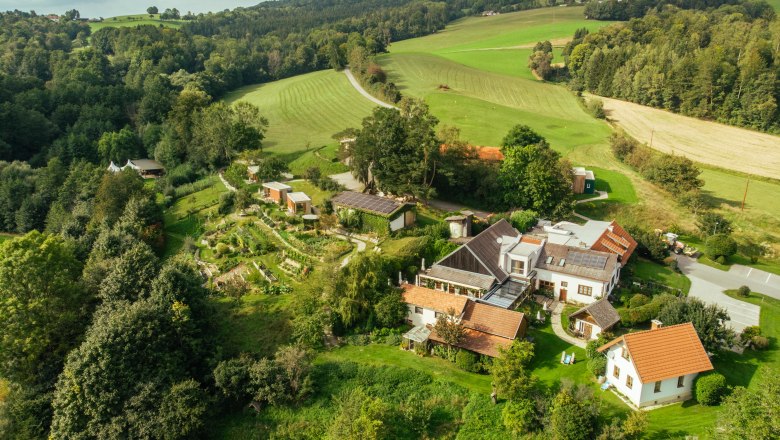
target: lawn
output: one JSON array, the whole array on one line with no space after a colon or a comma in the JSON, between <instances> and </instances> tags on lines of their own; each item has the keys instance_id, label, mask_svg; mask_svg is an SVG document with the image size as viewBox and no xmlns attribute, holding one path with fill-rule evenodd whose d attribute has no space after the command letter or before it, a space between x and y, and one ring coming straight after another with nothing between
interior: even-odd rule
<instances>
[{"instance_id":1,"label":"lawn","mask_svg":"<svg viewBox=\"0 0 780 440\"><path fill-rule=\"evenodd\" d=\"M179 20L161 20L158 13L151 16L149 14L139 14L137 15L129 15L106 18L101 22L93 22L89 23L92 33L107 27L124 27L144 25L161 26L175 28L181 27L186 22Z\"/></svg>"},{"instance_id":2,"label":"lawn","mask_svg":"<svg viewBox=\"0 0 780 440\"><path fill-rule=\"evenodd\" d=\"M163 255L167 257L176 254L181 247L186 236L198 236L202 228L204 216L214 212L218 203L220 195L227 191L220 180L215 180L213 185L205 189L180 198L170 207L165 210L164 217L166 243Z\"/></svg>"},{"instance_id":3,"label":"lawn","mask_svg":"<svg viewBox=\"0 0 780 440\"><path fill-rule=\"evenodd\" d=\"M237 356L242 353L248 353L259 356L272 356L278 347L289 342L291 333L290 322L292 315L291 307L292 295L273 296L261 294L243 296L237 304L233 299L223 297L213 300L217 311L216 316L220 323L218 339L222 343L222 348L226 357Z\"/></svg>"},{"instance_id":4,"label":"lawn","mask_svg":"<svg viewBox=\"0 0 780 440\"><path fill-rule=\"evenodd\" d=\"M326 70L297 76L269 83L244 87L228 94L225 99L229 104L242 100L258 106L263 114L270 122L263 145L265 149L276 154L284 154L287 162L291 162L305 154L307 149L337 144L332 135L349 127L359 128L363 118L371 113L374 105L353 88L344 74L333 70Z\"/></svg>"},{"instance_id":5,"label":"lawn","mask_svg":"<svg viewBox=\"0 0 780 440\"><path fill-rule=\"evenodd\" d=\"M608 199L581 203L577 205L576 210L579 213L587 217L602 220L612 220L614 210L620 209L620 205L632 205L638 203L639 199L631 179L621 172L590 166L588 168L594 172L596 180L595 185L595 189L599 191L606 191L608 194ZM592 195L580 194L576 198L581 199L597 196L597 194Z\"/></svg>"},{"instance_id":6,"label":"lawn","mask_svg":"<svg viewBox=\"0 0 780 440\"><path fill-rule=\"evenodd\" d=\"M298 152L285 154L272 151L270 153L274 154L287 162L291 173L297 176L303 176L308 169L316 167L320 169L322 175L331 175L345 172L350 169L337 159L337 154L338 146L334 144L311 149L302 153Z\"/></svg>"},{"instance_id":7,"label":"lawn","mask_svg":"<svg viewBox=\"0 0 780 440\"><path fill-rule=\"evenodd\" d=\"M287 182L293 189L293 191L301 191L307 194L312 200L312 205L321 207L325 203L323 202L331 197L336 193L329 191L324 191L317 187L311 182L307 180L297 180L293 181Z\"/></svg>"},{"instance_id":8,"label":"lawn","mask_svg":"<svg viewBox=\"0 0 780 440\"><path fill-rule=\"evenodd\" d=\"M637 258L633 264L634 272L634 277L642 279L652 281L682 290L686 294L690 291L691 281L684 275L674 271L668 266L657 263L641 258Z\"/></svg>"}]
</instances>

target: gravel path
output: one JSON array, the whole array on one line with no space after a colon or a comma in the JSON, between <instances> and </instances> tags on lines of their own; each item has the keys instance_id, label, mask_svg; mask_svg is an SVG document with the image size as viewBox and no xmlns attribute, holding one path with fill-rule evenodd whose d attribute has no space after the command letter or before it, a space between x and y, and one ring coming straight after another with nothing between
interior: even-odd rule
<instances>
[{"instance_id":1,"label":"gravel path","mask_svg":"<svg viewBox=\"0 0 780 440\"><path fill-rule=\"evenodd\" d=\"M354 88L362 95L369 100L382 107L395 109L399 109L398 108L390 104L384 102L376 98L366 91L360 84L348 68L345 68L344 71L345 74Z\"/></svg>"}]
</instances>

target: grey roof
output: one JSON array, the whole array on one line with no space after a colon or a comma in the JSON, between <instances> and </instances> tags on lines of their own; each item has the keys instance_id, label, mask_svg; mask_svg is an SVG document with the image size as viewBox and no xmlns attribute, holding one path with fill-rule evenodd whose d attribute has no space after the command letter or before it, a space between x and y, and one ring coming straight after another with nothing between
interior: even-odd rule
<instances>
[{"instance_id":1,"label":"grey roof","mask_svg":"<svg viewBox=\"0 0 780 440\"><path fill-rule=\"evenodd\" d=\"M131 164L140 169L145 171L154 170L163 170L164 166L158 162L154 160L148 159L136 159L134 160L128 160Z\"/></svg>"},{"instance_id":2,"label":"grey roof","mask_svg":"<svg viewBox=\"0 0 780 440\"><path fill-rule=\"evenodd\" d=\"M463 215L452 215L454 216L450 216L444 219L444 221L461 221L466 220L466 217Z\"/></svg>"},{"instance_id":3,"label":"grey roof","mask_svg":"<svg viewBox=\"0 0 780 440\"><path fill-rule=\"evenodd\" d=\"M501 244L496 240L506 236L517 237L521 234L503 218L479 234L472 240L463 246L471 251L499 282L502 283L510 276L499 266L499 261Z\"/></svg>"},{"instance_id":4,"label":"grey roof","mask_svg":"<svg viewBox=\"0 0 780 440\"><path fill-rule=\"evenodd\" d=\"M554 272L562 273L606 282L610 280L618 263L617 259L617 255L611 253L596 251L588 249L576 248L548 242L544 245L536 265L537 268ZM601 257L606 257L603 267L595 267L582 265L583 258L589 259L594 258L601 261ZM559 265L562 259L565 260L563 266ZM551 261L547 263L548 257L552 257Z\"/></svg>"},{"instance_id":5,"label":"grey roof","mask_svg":"<svg viewBox=\"0 0 780 440\"><path fill-rule=\"evenodd\" d=\"M283 190L288 190L288 191L292 189L292 187L291 186L278 182L275 181L271 182L267 182L262 184L262 187L280 191Z\"/></svg>"},{"instance_id":6,"label":"grey roof","mask_svg":"<svg viewBox=\"0 0 780 440\"><path fill-rule=\"evenodd\" d=\"M310 202L311 202L311 198L303 192L292 192L287 194L287 199L295 203Z\"/></svg>"},{"instance_id":7,"label":"grey roof","mask_svg":"<svg viewBox=\"0 0 780 440\"><path fill-rule=\"evenodd\" d=\"M509 309L520 297L527 288L528 288L529 284L523 281L511 279L476 301L489 304L502 308Z\"/></svg>"},{"instance_id":8,"label":"grey roof","mask_svg":"<svg viewBox=\"0 0 780 440\"><path fill-rule=\"evenodd\" d=\"M620 321L620 316L616 310L605 297L600 300L593 303L578 310L570 315L570 318L576 317L581 314L588 313L602 330L608 329Z\"/></svg>"},{"instance_id":9,"label":"grey roof","mask_svg":"<svg viewBox=\"0 0 780 440\"><path fill-rule=\"evenodd\" d=\"M424 275L429 277L453 282L453 283L477 288L487 290L492 286L495 280L490 276L435 264L427 271Z\"/></svg>"},{"instance_id":10,"label":"grey roof","mask_svg":"<svg viewBox=\"0 0 780 440\"><path fill-rule=\"evenodd\" d=\"M388 216L401 208L404 204L394 200L374 195L360 193L349 191L345 191L333 197L331 200L333 204L365 211L384 216Z\"/></svg>"}]
</instances>

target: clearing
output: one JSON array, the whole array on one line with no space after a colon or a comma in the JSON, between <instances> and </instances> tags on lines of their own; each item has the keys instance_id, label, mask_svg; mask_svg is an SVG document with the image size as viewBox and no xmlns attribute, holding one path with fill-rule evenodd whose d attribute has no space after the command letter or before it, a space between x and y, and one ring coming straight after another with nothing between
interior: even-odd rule
<instances>
[{"instance_id":1,"label":"clearing","mask_svg":"<svg viewBox=\"0 0 780 440\"><path fill-rule=\"evenodd\" d=\"M106 18L101 22L93 22L89 23L92 33L107 27L126 27L144 25L161 26L175 28L181 27L186 22L181 20L162 20L159 18L159 14L149 15L151 14L139 14L135 15L118 16L114 17Z\"/></svg>"},{"instance_id":2,"label":"clearing","mask_svg":"<svg viewBox=\"0 0 780 440\"><path fill-rule=\"evenodd\" d=\"M615 99L600 97L604 104L604 108L610 120L640 142L650 144L653 148L666 153L683 155L697 162L723 168L780 180L780 137L773 135L676 114L663 110Z\"/></svg>"},{"instance_id":3,"label":"clearing","mask_svg":"<svg viewBox=\"0 0 780 440\"><path fill-rule=\"evenodd\" d=\"M352 87L344 73L332 70L327 70L297 76L269 83L244 87L228 94L225 100L229 103L240 101L247 101L259 107L262 113L269 121L269 127L263 144L264 148L276 154L303 153L310 147L317 147L337 144L330 136L349 127L359 127L363 118L369 115L375 106Z\"/></svg>"}]
</instances>

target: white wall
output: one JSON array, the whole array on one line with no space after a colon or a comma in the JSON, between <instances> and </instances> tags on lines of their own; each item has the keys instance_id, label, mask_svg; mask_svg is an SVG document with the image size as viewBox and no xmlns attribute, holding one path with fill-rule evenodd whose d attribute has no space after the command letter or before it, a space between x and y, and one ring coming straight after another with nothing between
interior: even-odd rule
<instances>
[{"instance_id":1,"label":"white wall","mask_svg":"<svg viewBox=\"0 0 780 440\"><path fill-rule=\"evenodd\" d=\"M641 404L638 406L647 406L686 400L692 398L692 385L697 374L690 374L685 376L683 387L679 388L677 386L678 377L667 379L662 381L660 392L654 393L655 382L644 384L640 398Z\"/></svg>"},{"instance_id":2,"label":"white wall","mask_svg":"<svg viewBox=\"0 0 780 440\"><path fill-rule=\"evenodd\" d=\"M632 362L622 357L622 342L610 347L607 353L607 367L605 372L607 381L615 387L617 391L625 396L636 405L640 407L640 400L642 393L642 386ZM626 385L626 378L629 374L633 377L633 385L630 390ZM614 377L613 373L615 364L621 370L618 378Z\"/></svg>"},{"instance_id":3,"label":"white wall","mask_svg":"<svg viewBox=\"0 0 780 440\"><path fill-rule=\"evenodd\" d=\"M622 357L622 343L619 343L609 349L607 353L608 359L606 373L607 381L611 384L622 394L629 398L637 407L641 407L686 400L692 398L692 385L697 374L690 374L685 376L683 387L677 388L678 377L674 377L662 381L660 392L654 393L655 382L644 384L640 382L634 366L632 362ZM626 387L626 375L631 375L634 379L632 390ZM620 377L616 379L613 375L614 364L620 368Z\"/></svg>"},{"instance_id":4,"label":"white wall","mask_svg":"<svg viewBox=\"0 0 780 440\"><path fill-rule=\"evenodd\" d=\"M396 231L404 228L405 226L404 213L402 212L395 218L390 221L390 230L392 231Z\"/></svg>"},{"instance_id":5,"label":"white wall","mask_svg":"<svg viewBox=\"0 0 780 440\"><path fill-rule=\"evenodd\" d=\"M577 319L575 321L575 328L579 331L584 333L583 326L584 324L590 325L592 329L590 339L597 339L602 330L598 325L583 320Z\"/></svg>"},{"instance_id":6,"label":"white wall","mask_svg":"<svg viewBox=\"0 0 780 440\"><path fill-rule=\"evenodd\" d=\"M407 303L408 314L407 312L407 317L412 323L415 326L435 325L436 322L435 311L426 308L422 308L422 314L415 313L415 306Z\"/></svg>"},{"instance_id":7,"label":"white wall","mask_svg":"<svg viewBox=\"0 0 780 440\"><path fill-rule=\"evenodd\" d=\"M555 282L555 287L554 294L556 300L560 298L560 288L567 290L567 302L574 302L582 304L590 304L603 297L605 288L605 283L598 281L581 278L537 268L537 279L542 281ZM583 295L577 294L579 285L584 285L592 287L592 296ZM567 287L561 287L561 281L567 282Z\"/></svg>"}]
</instances>

